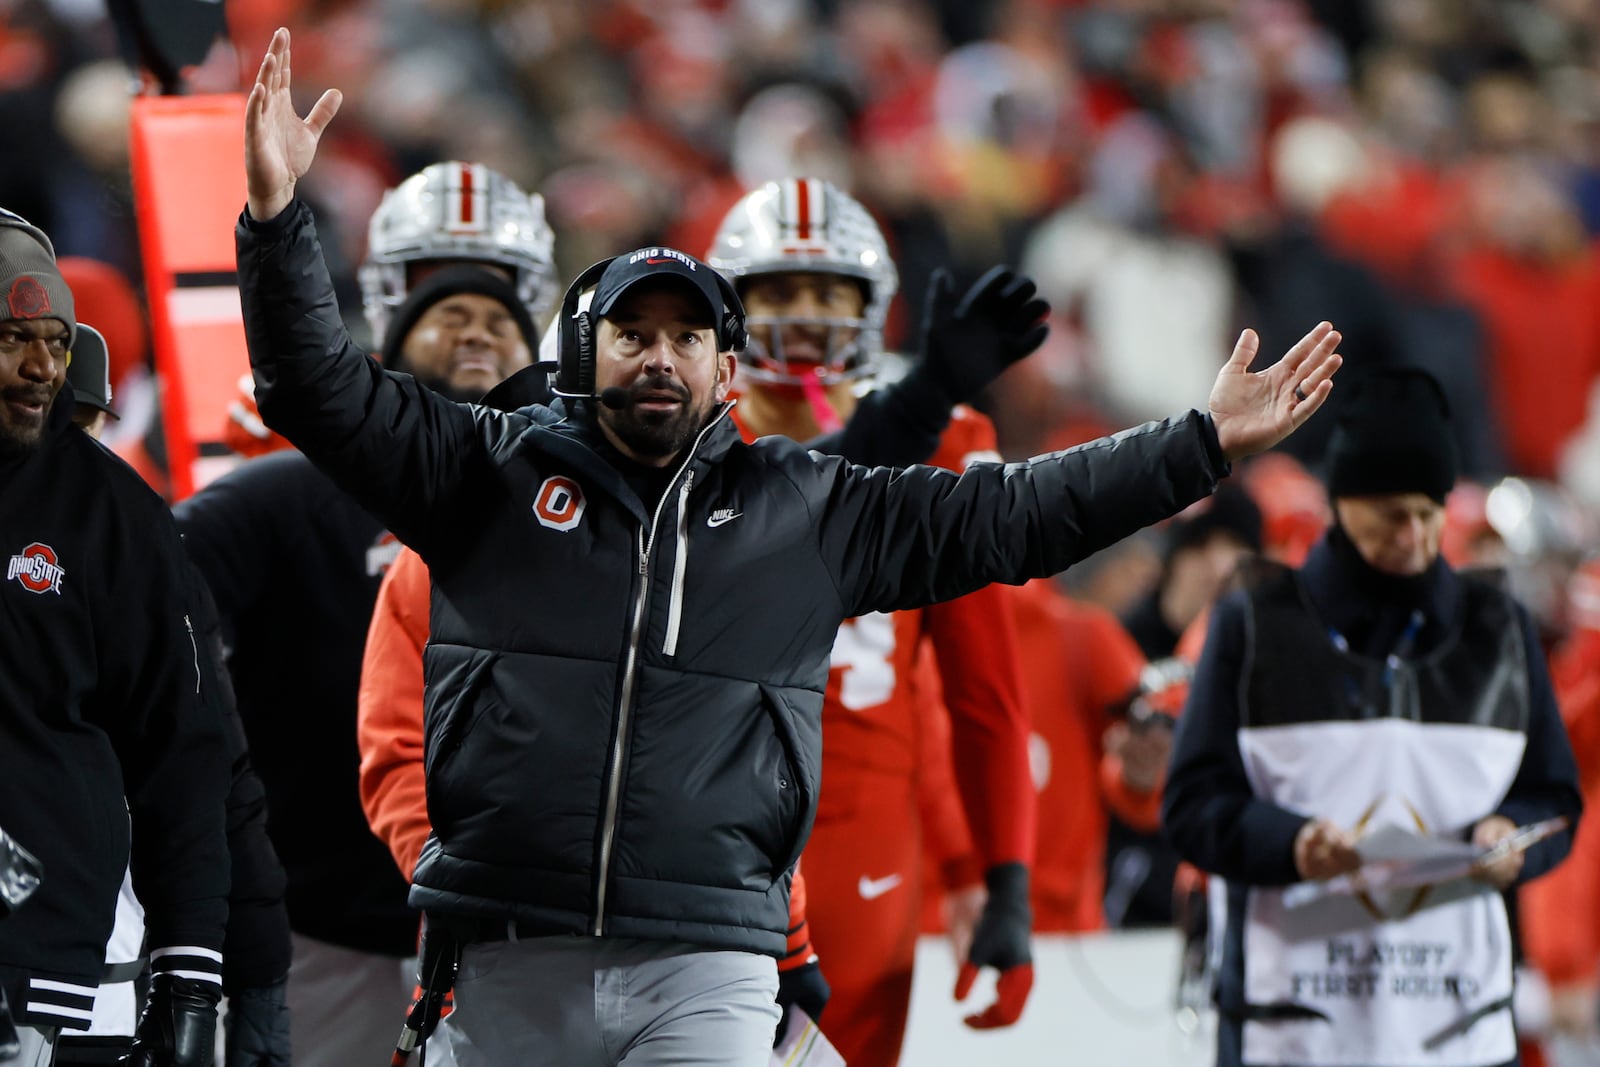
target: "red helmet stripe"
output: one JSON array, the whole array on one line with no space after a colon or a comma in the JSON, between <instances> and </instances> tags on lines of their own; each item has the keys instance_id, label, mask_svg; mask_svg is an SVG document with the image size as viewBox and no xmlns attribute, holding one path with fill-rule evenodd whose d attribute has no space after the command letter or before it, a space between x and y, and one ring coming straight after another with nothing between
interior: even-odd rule
<instances>
[{"instance_id":1,"label":"red helmet stripe","mask_svg":"<svg viewBox=\"0 0 1600 1067\"><path fill-rule=\"evenodd\" d=\"M473 196L474 192L473 181L473 167L465 166L460 169L460 220L464 226L471 226L474 220L473 206Z\"/></svg>"},{"instance_id":2,"label":"red helmet stripe","mask_svg":"<svg viewBox=\"0 0 1600 1067\"><path fill-rule=\"evenodd\" d=\"M811 212L810 199L811 195L810 182L806 180L799 180L794 183L796 202L796 238L800 240L810 240Z\"/></svg>"}]
</instances>

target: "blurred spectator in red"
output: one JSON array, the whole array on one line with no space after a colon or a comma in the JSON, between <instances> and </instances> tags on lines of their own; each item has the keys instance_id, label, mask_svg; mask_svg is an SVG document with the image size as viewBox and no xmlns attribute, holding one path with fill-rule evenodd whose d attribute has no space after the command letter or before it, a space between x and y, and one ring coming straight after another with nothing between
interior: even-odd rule
<instances>
[{"instance_id":1,"label":"blurred spectator in red","mask_svg":"<svg viewBox=\"0 0 1600 1067\"><path fill-rule=\"evenodd\" d=\"M1509 463L1517 473L1543 478L1554 476L1561 448L1585 425L1589 387L1600 374L1600 314L1596 311L1595 294L1600 288L1600 266L1569 197L1529 161L1509 158L1482 163L1470 177L1469 205L1476 245L1462 256L1456 279L1461 294L1483 318L1489 340L1491 390L1502 422Z\"/></svg>"}]
</instances>

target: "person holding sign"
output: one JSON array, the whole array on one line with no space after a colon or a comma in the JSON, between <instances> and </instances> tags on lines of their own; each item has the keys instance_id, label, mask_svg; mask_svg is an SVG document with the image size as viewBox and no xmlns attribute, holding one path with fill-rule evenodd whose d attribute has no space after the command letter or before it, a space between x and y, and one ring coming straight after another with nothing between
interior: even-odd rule
<instances>
[{"instance_id":1,"label":"person holding sign","mask_svg":"<svg viewBox=\"0 0 1600 1067\"><path fill-rule=\"evenodd\" d=\"M1571 828L1518 834L1519 827L1562 818L1575 822L1581 806L1576 770L1528 612L1488 577L1455 572L1439 555L1444 500L1456 478L1456 460L1443 391L1419 371L1394 370L1358 379L1330 444L1326 481L1337 519L1298 571L1261 561L1246 566L1241 588L1218 604L1177 735L1162 808L1166 832L1184 858L1228 881L1228 918L1219 985L1218 1065L1321 1067L1488 1067L1517 1062L1511 1015L1512 936L1500 890L1550 870L1570 848ZM1349 876L1384 852L1381 843L1417 837L1457 841L1484 850L1436 883L1375 888L1347 878L1344 892L1306 892L1296 884Z\"/></svg>"}]
</instances>

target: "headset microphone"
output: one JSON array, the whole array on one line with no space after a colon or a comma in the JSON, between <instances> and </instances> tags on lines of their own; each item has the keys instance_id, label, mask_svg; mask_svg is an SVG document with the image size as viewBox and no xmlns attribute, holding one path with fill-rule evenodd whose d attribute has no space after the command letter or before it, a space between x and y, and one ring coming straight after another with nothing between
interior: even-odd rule
<instances>
[{"instance_id":1,"label":"headset microphone","mask_svg":"<svg viewBox=\"0 0 1600 1067\"><path fill-rule=\"evenodd\" d=\"M613 386L602 390L597 397L600 403L609 409L621 411L628 407L628 395L625 389Z\"/></svg>"}]
</instances>

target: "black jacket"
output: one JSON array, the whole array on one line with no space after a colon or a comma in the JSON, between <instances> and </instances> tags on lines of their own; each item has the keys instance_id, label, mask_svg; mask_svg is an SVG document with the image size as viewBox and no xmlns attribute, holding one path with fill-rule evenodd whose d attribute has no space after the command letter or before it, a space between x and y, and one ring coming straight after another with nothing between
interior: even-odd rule
<instances>
[{"instance_id":1,"label":"black jacket","mask_svg":"<svg viewBox=\"0 0 1600 1067\"><path fill-rule=\"evenodd\" d=\"M358 354L340 326L308 209L298 203L265 225L243 218L237 237L247 335L263 417L359 498L430 565L434 592L426 670L429 813L435 831L417 869L411 901L429 909L518 918L530 929L652 938L783 954L789 872L809 833L818 785L821 701L837 627L845 617L948 600L989 583L1047 575L1210 492L1225 467L1210 422L1198 413L1025 463L978 465L961 475L931 468L865 470L773 437L746 446L723 410L691 446L652 516L599 453L588 405L536 407L509 414L451 404Z\"/></svg>"},{"instance_id":2,"label":"black jacket","mask_svg":"<svg viewBox=\"0 0 1600 1067\"><path fill-rule=\"evenodd\" d=\"M265 788L269 835L288 875L286 898L291 927L301 934L360 950L402 957L415 953L419 919L406 903L407 883L367 824L358 799L355 708L365 635L381 578L399 546L380 524L299 453L280 453L246 462L173 508L188 551L213 594L230 654L228 664L254 767Z\"/></svg>"},{"instance_id":3,"label":"black jacket","mask_svg":"<svg viewBox=\"0 0 1600 1067\"><path fill-rule=\"evenodd\" d=\"M180 543L165 505L128 467L71 424L71 400L59 397L50 414L46 440L26 458L0 463L0 555L7 563L0 589L0 645L6 660L0 675L0 824L44 863L43 886L18 914L0 925L0 976L14 1010L38 1024L85 1029L87 1001L74 991L28 984L42 979L92 991L101 972L118 890L129 861L131 820L133 885L147 910L147 928L157 967L219 973L229 880L223 801L229 777L220 722L201 700L198 654L187 609L192 591ZM162 949L198 949L198 953L171 955Z\"/></svg>"},{"instance_id":4,"label":"black jacket","mask_svg":"<svg viewBox=\"0 0 1600 1067\"><path fill-rule=\"evenodd\" d=\"M225 651L214 601L203 579L196 571L193 576L196 598L192 613L203 677L211 683L201 688L210 694L213 713L221 719L230 780L225 807L231 878L222 978L226 994L273 985L286 976L292 953L285 899L285 872L268 835L267 802L264 788L252 765L248 744L225 666Z\"/></svg>"},{"instance_id":5,"label":"black jacket","mask_svg":"<svg viewBox=\"0 0 1600 1067\"><path fill-rule=\"evenodd\" d=\"M403 957L415 953L419 915L406 903L409 885L365 820L357 786L356 710L363 649L377 590L399 544L376 519L299 453L282 453L246 462L173 508L188 548L215 596L231 654L227 660L257 771L265 786L269 833L288 873L287 901L292 928L311 937L364 951ZM913 462L932 453L949 413L938 419L893 388L863 399L863 407L844 429L811 447L885 461ZM508 411L551 398L543 369L529 366L496 387L483 404Z\"/></svg>"}]
</instances>

